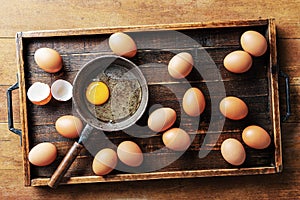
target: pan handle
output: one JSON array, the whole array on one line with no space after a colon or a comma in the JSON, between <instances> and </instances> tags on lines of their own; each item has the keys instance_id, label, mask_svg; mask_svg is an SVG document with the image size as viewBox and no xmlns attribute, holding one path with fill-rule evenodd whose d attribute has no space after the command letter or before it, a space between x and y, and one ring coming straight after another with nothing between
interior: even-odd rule
<instances>
[{"instance_id":1,"label":"pan handle","mask_svg":"<svg viewBox=\"0 0 300 200\"><path fill-rule=\"evenodd\" d=\"M19 81L17 80L18 81L7 89L7 99L8 115L8 129L12 132L20 136L20 142L22 145L22 131L19 129L14 128L13 115L12 97L12 91L18 89L19 87Z\"/></svg>"},{"instance_id":2,"label":"pan handle","mask_svg":"<svg viewBox=\"0 0 300 200\"><path fill-rule=\"evenodd\" d=\"M291 110L290 95L290 89L289 76L287 74L280 70L279 75L285 79L285 84L286 100L286 111L285 115L281 116L281 121L284 122L289 118L291 114Z\"/></svg>"},{"instance_id":3,"label":"pan handle","mask_svg":"<svg viewBox=\"0 0 300 200\"><path fill-rule=\"evenodd\" d=\"M81 135L78 142L75 142L66 155L54 173L51 177L49 183L48 181L48 186L50 186L52 188L56 188L59 184L62 179L69 168L79 154L83 146L81 140L82 142L82 137L87 137L92 130L93 128L87 124L81 133Z\"/></svg>"},{"instance_id":4,"label":"pan handle","mask_svg":"<svg viewBox=\"0 0 300 200\"><path fill-rule=\"evenodd\" d=\"M52 188L56 188L59 184L61 180L62 179L69 168L79 154L81 150L83 147L84 146L80 144L76 142L75 142L66 155L54 173L50 179L49 183L48 181L48 186L50 186Z\"/></svg>"}]
</instances>

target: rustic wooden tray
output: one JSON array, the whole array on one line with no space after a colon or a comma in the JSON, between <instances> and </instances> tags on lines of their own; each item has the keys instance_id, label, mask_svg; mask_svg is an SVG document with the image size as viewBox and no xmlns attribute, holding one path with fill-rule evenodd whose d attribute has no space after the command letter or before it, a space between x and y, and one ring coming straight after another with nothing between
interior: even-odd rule
<instances>
[{"instance_id":1,"label":"rustic wooden tray","mask_svg":"<svg viewBox=\"0 0 300 200\"><path fill-rule=\"evenodd\" d=\"M130 32L137 44L139 49L137 55L130 60L139 65L148 82L150 96L147 114L151 105L158 103L175 108L178 114L181 108L177 106L182 102L169 92L167 88L172 88L182 95L187 84L201 88L209 104L200 118L199 127L190 148L177 160L169 165L157 171L137 174L125 173L115 170L107 176L94 176L91 167L93 156L86 150L82 151L67 173L67 179L63 180L62 184L123 181L214 176L265 174L276 173L282 171L281 137L278 92L278 69L277 64L275 23L273 19L264 19L262 20L232 21L228 22L171 24L165 25L149 25L85 29L21 32L16 34L21 106L22 128L22 141L24 168L24 178L26 186L42 186L47 185L49 179L74 141L63 137L56 133L54 123L59 116L72 114L72 102L58 102L52 99L50 103L44 106L33 105L26 97L26 91L31 84L38 81L50 84L60 78L72 82L78 71L86 62L101 55L112 53L108 46L107 38L113 33L119 31ZM207 133L207 128L210 122L210 117L214 111L210 107L210 100L217 97L210 96L206 85L211 83L211 87L218 82L224 83L227 95L235 95L244 100L249 106L249 115L243 120L237 121L226 120L221 134L215 144L210 144L213 150L205 157L200 159L198 155L199 149ZM189 51L200 61L185 41L179 40L173 35L171 30L175 30L186 35L199 43L208 53L217 66L217 72L221 74L219 80L202 79L198 73L191 73L186 80L173 80L168 74L164 65L142 65L146 63L154 63L167 64L174 52ZM255 150L245 146L247 157L245 163L239 167L235 167L225 162L220 153L220 144L228 137L236 138L241 141L241 133L243 128L254 123L265 128L272 137L272 144L265 150ZM237 75L229 72L222 66L223 58L230 52L241 48L239 38L243 32L252 29L264 34L268 41L268 51L264 56L255 58L251 70L246 73ZM54 74L49 74L38 68L33 58L34 52L41 47L49 47L57 50L62 56L64 64L62 71ZM34 145L46 141L54 143L58 150L58 156L55 162L45 167L34 167L28 161L28 152ZM150 152L163 146L160 134L147 138L136 138L119 132L114 133L106 133L108 138L116 145L126 139L134 140L141 148L143 152ZM159 160L172 156L173 151L167 151L157 156ZM138 123L144 126L147 118L146 114ZM189 123L185 123L185 128L189 131ZM217 73L208 70L207 73ZM146 45L152 44L150 48Z\"/></svg>"}]
</instances>

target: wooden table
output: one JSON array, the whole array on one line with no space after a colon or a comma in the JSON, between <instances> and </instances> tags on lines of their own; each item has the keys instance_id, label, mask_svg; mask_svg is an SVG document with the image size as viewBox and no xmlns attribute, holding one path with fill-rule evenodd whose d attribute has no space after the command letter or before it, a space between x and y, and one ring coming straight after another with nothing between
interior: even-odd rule
<instances>
[{"instance_id":1,"label":"wooden table","mask_svg":"<svg viewBox=\"0 0 300 200\"><path fill-rule=\"evenodd\" d=\"M300 91L300 60L300 4L300 0L284 1L264 1L260 0L254 1L208 1L182 0L175 3L164 0L135 1L125 0L103 1L85 1L79 2L71 0L67 2L61 1L22 1L13 0L2 2L0 10L0 66L1 70L0 79L1 102L0 107L0 199L149 199L168 199L172 198L185 199L274 199L300 199L300 152L300 135L299 114L300 108L297 103L300 99L298 95ZM15 83L17 70L16 61L15 33L19 31L78 28L101 27L131 25L191 22L198 22L267 18L275 17L277 27L278 56L280 68L290 76L290 83L292 115L287 122L282 123L283 160L284 168L282 173L273 175L182 179L111 183L90 184L63 186L54 191L50 188L28 187L23 187L22 155L19 138L7 130L7 109L5 92L9 86ZM13 91L14 118L16 127L20 127L19 102L18 91ZM281 96L284 96L284 86L280 83ZM285 106L281 106L281 111L285 112Z\"/></svg>"}]
</instances>

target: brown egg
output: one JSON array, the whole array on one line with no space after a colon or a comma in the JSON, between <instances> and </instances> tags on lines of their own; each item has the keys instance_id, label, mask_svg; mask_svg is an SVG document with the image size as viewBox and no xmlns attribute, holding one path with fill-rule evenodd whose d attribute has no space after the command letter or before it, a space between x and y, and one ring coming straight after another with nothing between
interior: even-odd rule
<instances>
[{"instance_id":1,"label":"brown egg","mask_svg":"<svg viewBox=\"0 0 300 200\"><path fill-rule=\"evenodd\" d=\"M225 57L223 63L225 68L229 71L235 73L243 73L247 71L251 68L252 64L252 59L251 55L244 51L238 50L230 53Z\"/></svg>"},{"instance_id":2,"label":"brown egg","mask_svg":"<svg viewBox=\"0 0 300 200\"><path fill-rule=\"evenodd\" d=\"M141 150L137 144L131 141L125 141L121 143L120 143L117 149L117 154L120 160L125 164L129 166L136 167L141 165L143 161L143 155Z\"/></svg>"},{"instance_id":3,"label":"brown egg","mask_svg":"<svg viewBox=\"0 0 300 200\"><path fill-rule=\"evenodd\" d=\"M249 146L255 149L264 149L268 147L270 145L271 141L270 135L264 129L260 127L255 125L252 125L247 127L243 130L242 137L243 141Z\"/></svg>"},{"instance_id":4,"label":"brown egg","mask_svg":"<svg viewBox=\"0 0 300 200\"><path fill-rule=\"evenodd\" d=\"M198 116L204 111L205 107L205 99L203 93L197 88L193 88L195 87L188 89L185 93L183 97L183 103L182 101L183 108L187 115L195 117Z\"/></svg>"},{"instance_id":5,"label":"brown egg","mask_svg":"<svg viewBox=\"0 0 300 200\"><path fill-rule=\"evenodd\" d=\"M254 56L261 56L266 52L267 48L267 42L264 36L258 32L249 30L243 33L240 40L242 48L247 52Z\"/></svg>"},{"instance_id":6,"label":"brown egg","mask_svg":"<svg viewBox=\"0 0 300 200\"><path fill-rule=\"evenodd\" d=\"M79 137L83 127L83 125L80 119L77 117L70 115L66 115L58 118L55 124L56 129L58 133L67 138L75 138Z\"/></svg>"},{"instance_id":7,"label":"brown egg","mask_svg":"<svg viewBox=\"0 0 300 200\"><path fill-rule=\"evenodd\" d=\"M40 68L47 72L52 73L58 72L62 67L62 59L60 55L56 50L48 48L41 48L35 51L34 57L35 61Z\"/></svg>"},{"instance_id":8,"label":"brown egg","mask_svg":"<svg viewBox=\"0 0 300 200\"><path fill-rule=\"evenodd\" d=\"M43 142L45 143L41 143L33 147L30 151L28 155L28 159L31 164L38 166L46 166L50 164L56 159L57 155L57 151L56 146L51 143L47 142Z\"/></svg>"},{"instance_id":9,"label":"brown egg","mask_svg":"<svg viewBox=\"0 0 300 200\"><path fill-rule=\"evenodd\" d=\"M166 147L172 150L177 151L184 151L188 149L191 143L191 140L189 135L183 129L177 128L172 128L164 133L162 137L163 142Z\"/></svg>"},{"instance_id":10,"label":"brown egg","mask_svg":"<svg viewBox=\"0 0 300 200\"><path fill-rule=\"evenodd\" d=\"M221 146L221 153L224 159L229 163L236 166L243 164L246 158L246 153L244 148L242 144L236 139L230 138L223 141L223 142Z\"/></svg>"},{"instance_id":11,"label":"brown egg","mask_svg":"<svg viewBox=\"0 0 300 200\"><path fill-rule=\"evenodd\" d=\"M157 109L151 113L148 119L148 127L152 130L156 132L159 132L164 131L171 127L174 123L176 120L176 112L171 108L161 108Z\"/></svg>"},{"instance_id":12,"label":"brown egg","mask_svg":"<svg viewBox=\"0 0 300 200\"><path fill-rule=\"evenodd\" d=\"M135 41L128 35L122 32L118 32L113 34L109 37L109 45L112 51L116 54L120 56L128 57L129 58L134 57L137 52L137 47Z\"/></svg>"},{"instance_id":13,"label":"brown egg","mask_svg":"<svg viewBox=\"0 0 300 200\"><path fill-rule=\"evenodd\" d=\"M27 96L30 101L34 104L39 105L44 105L48 103L51 99L52 98L51 91L49 85L48 85L44 83L38 82L34 82L29 88L27 92Z\"/></svg>"},{"instance_id":14,"label":"brown egg","mask_svg":"<svg viewBox=\"0 0 300 200\"><path fill-rule=\"evenodd\" d=\"M94 158L92 165L93 172L97 175L102 176L107 174L111 172L116 166L118 161L117 154L115 151L109 148L105 148L98 152Z\"/></svg>"},{"instance_id":15,"label":"brown egg","mask_svg":"<svg viewBox=\"0 0 300 200\"><path fill-rule=\"evenodd\" d=\"M173 57L169 62L168 67L168 71L171 76L176 79L180 79L185 77L190 73L192 69L194 64L192 55L186 52L181 52Z\"/></svg>"},{"instance_id":16,"label":"brown egg","mask_svg":"<svg viewBox=\"0 0 300 200\"><path fill-rule=\"evenodd\" d=\"M222 114L226 117L233 120L238 120L242 119L246 117L248 113L248 108L245 102L237 97L230 96L222 99L222 100L219 107Z\"/></svg>"}]
</instances>

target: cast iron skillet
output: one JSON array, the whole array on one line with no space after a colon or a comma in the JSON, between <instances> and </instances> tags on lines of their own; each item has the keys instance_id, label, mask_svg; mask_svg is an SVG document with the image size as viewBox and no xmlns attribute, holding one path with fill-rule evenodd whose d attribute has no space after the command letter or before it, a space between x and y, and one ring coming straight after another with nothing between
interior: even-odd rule
<instances>
[{"instance_id":1,"label":"cast iron skillet","mask_svg":"<svg viewBox=\"0 0 300 200\"><path fill-rule=\"evenodd\" d=\"M76 76L73 83L73 105L75 110L81 118L86 124L80 135L78 142L75 142L66 155L50 179L48 185L53 188L56 188L68 169L74 161L77 156L80 152L83 147L84 142L88 140L89 133L94 129L105 131L113 131L122 130L129 127L135 123L143 114L146 108L148 101L148 88L146 80L139 68L132 62L122 57L113 55L106 55L94 59L89 62L83 66ZM105 122L98 119L88 108L85 95L87 86L96 75L101 73L105 70L111 66L116 66L123 67L131 72L138 81L141 88L141 96L140 103L137 109L134 114L120 121L113 123Z\"/></svg>"}]
</instances>

